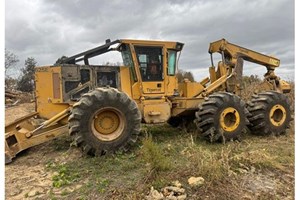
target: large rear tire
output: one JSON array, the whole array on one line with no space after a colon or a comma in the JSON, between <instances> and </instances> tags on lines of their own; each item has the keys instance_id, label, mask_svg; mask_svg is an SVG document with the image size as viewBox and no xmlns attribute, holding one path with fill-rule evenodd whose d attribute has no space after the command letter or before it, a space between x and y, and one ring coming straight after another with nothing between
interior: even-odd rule
<instances>
[{"instance_id":1,"label":"large rear tire","mask_svg":"<svg viewBox=\"0 0 300 200\"><path fill-rule=\"evenodd\" d=\"M249 128L253 134L260 135L272 135L270 134L279 135L284 134L289 127L291 119L292 119L291 114L290 106L288 98L283 94L273 91L267 91L269 92L265 92L253 95L251 100L248 104L247 107L251 115L249 118L250 123Z\"/></svg>"},{"instance_id":2,"label":"large rear tire","mask_svg":"<svg viewBox=\"0 0 300 200\"><path fill-rule=\"evenodd\" d=\"M207 97L203 103L199 104L199 110L195 114L196 117L195 122L198 129L202 134L204 138L211 142L221 141L223 142L240 139L240 137L243 131L246 131L246 124L248 123L247 116L249 113L246 108L244 102L237 96L230 93L224 92L217 92Z\"/></svg>"},{"instance_id":3,"label":"large rear tire","mask_svg":"<svg viewBox=\"0 0 300 200\"><path fill-rule=\"evenodd\" d=\"M136 102L128 97L128 95L113 88L98 88L93 91L82 96L82 98L73 106L72 113L69 118L69 134L73 137L75 145L82 147L82 149L86 154L93 155L102 155L108 152L114 152L119 150L123 151L127 151L130 145L136 142L138 135L140 131L141 115Z\"/></svg>"}]
</instances>

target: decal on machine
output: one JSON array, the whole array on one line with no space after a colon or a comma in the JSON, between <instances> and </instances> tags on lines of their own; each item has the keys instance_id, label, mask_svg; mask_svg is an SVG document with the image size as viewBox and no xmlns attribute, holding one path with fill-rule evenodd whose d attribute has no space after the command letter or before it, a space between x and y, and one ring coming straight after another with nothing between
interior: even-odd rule
<instances>
[{"instance_id":1,"label":"decal on machine","mask_svg":"<svg viewBox=\"0 0 300 200\"><path fill-rule=\"evenodd\" d=\"M153 88L155 89L151 88L147 88L147 90L146 88L147 92L161 92L161 89L159 88Z\"/></svg>"},{"instance_id":2,"label":"decal on machine","mask_svg":"<svg viewBox=\"0 0 300 200\"><path fill-rule=\"evenodd\" d=\"M275 59L270 58L269 61L269 63L274 65L279 66L279 61Z\"/></svg>"},{"instance_id":3,"label":"decal on machine","mask_svg":"<svg viewBox=\"0 0 300 200\"><path fill-rule=\"evenodd\" d=\"M35 72L48 72L49 67L37 67L36 69L35 67Z\"/></svg>"}]
</instances>

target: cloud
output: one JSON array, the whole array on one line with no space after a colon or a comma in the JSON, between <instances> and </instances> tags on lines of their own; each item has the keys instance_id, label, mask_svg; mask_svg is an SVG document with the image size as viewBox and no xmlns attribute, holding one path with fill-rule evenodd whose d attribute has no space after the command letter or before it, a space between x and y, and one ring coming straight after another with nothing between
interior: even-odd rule
<instances>
[{"instance_id":1,"label":"cloud","mask_svg":"<svg viewBox=\"0 0 300 200\"><path fill-rule=\"evenodd\" d=\"M140 39L149 39L179 41L185 43L181 58L180 65L183 69L192 71L196 73L196 77L200 77L199 72L207 71L202 77L207 76L210 63L210 59L207 52L209 43L222 38L226 38L231 42L270 55L274 55L281 59L281 69L278 73L294 73L294 0L280 0L276 1L264 0L242 1L238 0L226 1L191 0L185 1L158 1L134 0L130 1L114 0L90 1L78 0L73 1L69 0L62 1L56 0L11 0L6 2L5 13L5 43L6 48L18 55L22 66L24 60L28 57L34 57L40 65L49 65L54 63L58 57L72 55L104 43L106 38L117 39L125 38Z\"/></svg>"}]
</instances>

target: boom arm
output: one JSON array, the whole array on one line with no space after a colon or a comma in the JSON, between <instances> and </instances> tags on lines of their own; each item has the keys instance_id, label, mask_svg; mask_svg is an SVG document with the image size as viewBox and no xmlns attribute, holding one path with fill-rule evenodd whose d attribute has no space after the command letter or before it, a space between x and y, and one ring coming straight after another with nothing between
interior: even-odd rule
<instances>
[{"instance_id":1,"label":"boom arm","mask_svg":"<svg viewBox=\"0 0 300 200\"><path fill-rule=\"evenodd\" d=\"M280 65L280 60L274 57L265 55L255 51L245 48L239 46L234 44L229 43L229 42L224 39L220 40L212 43L210 43L209 52L211 54L216 52L221 53L224 57L228 59L232 62L236 61L238 57L242 57L244 60L258 64L262 65L266 67L268 71L273 70Z\"/></svg>"},{"instance_id":2,"label":"boom arm","mask_svg":"<svg viewBox=\"0 0 300 200\"><path fill-rule=\"evenodd\" d=\"M265 55L261 53L233 44L230 43L224 39L222 39L211 43L210 44L208 52L211 54L212 67L211 68L211 82L213 82L225 75L227 76L226 81L226 86L221 82L228 92L234 92L239 94L242 89L243 62L244 60L261 65L266 67L267 71L264 76L264 80L263 84L267 87L264 88L267 90L274 90L282 92L290 92L290 85L286 82L280 79L274 72L275 68L279 67L280 63L279 59L272 56ZM213 62L212 54L216 52L222 54L222 62L218 62L218 70L216 74L215 69ZM214 89L215 87L210 86Z\"/></svg>"}]
</instances>

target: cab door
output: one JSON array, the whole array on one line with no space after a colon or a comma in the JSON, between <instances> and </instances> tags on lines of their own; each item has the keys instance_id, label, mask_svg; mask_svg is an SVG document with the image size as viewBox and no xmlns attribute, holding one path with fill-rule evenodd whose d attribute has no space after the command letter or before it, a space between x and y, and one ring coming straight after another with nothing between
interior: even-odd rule
<instances>
[{"instance_id":1,"label":"cab door","mask_svg":"<svg viewBox=\"0 0 300 200\"><path fill-rule=\"evenodd\" d=\"M161 94L165 93L165 88L163 81L164 74L163 61L163 48L161 47L149 46L135 46L136 57L138 61L139 68L141 76L142 82L143 93L146 94Z\"/></svg>"}]
</instances>

